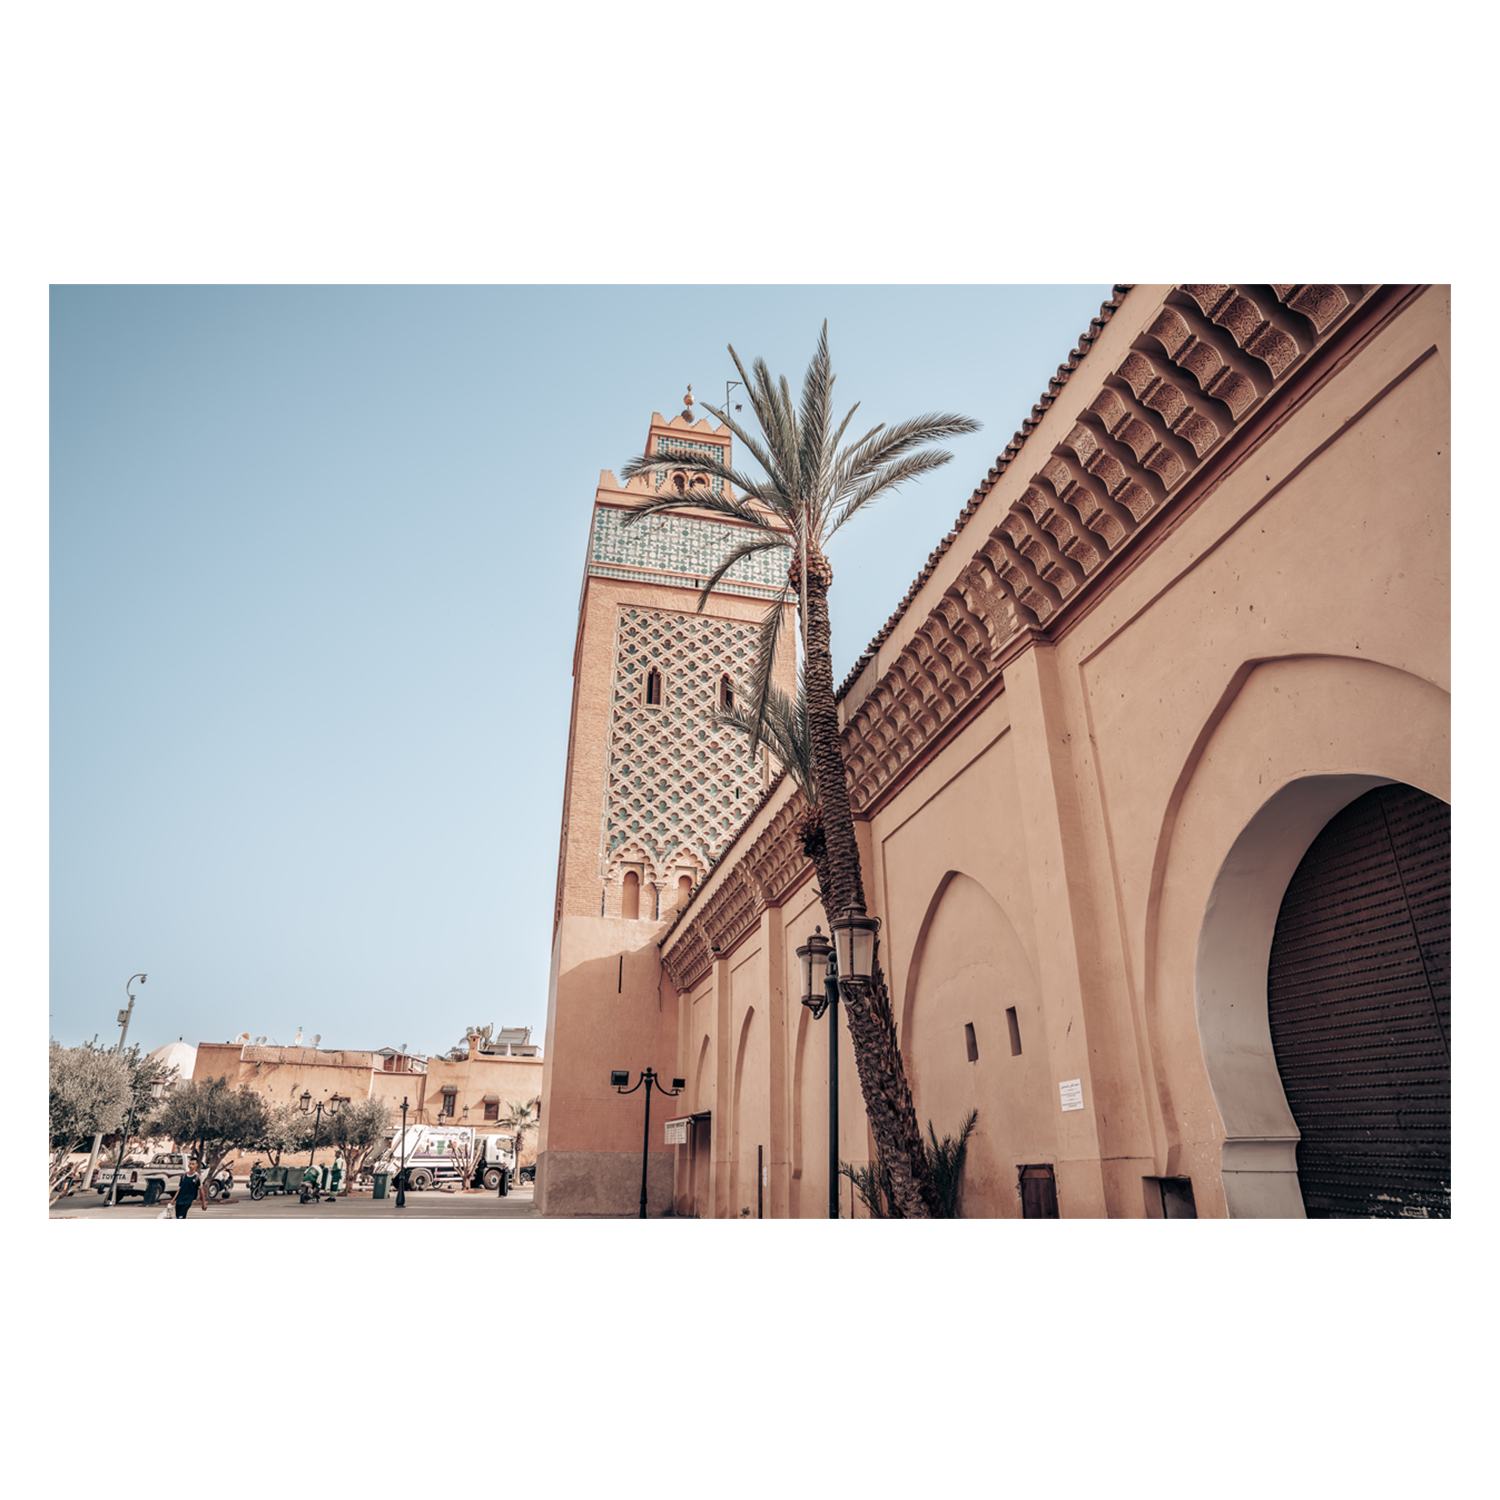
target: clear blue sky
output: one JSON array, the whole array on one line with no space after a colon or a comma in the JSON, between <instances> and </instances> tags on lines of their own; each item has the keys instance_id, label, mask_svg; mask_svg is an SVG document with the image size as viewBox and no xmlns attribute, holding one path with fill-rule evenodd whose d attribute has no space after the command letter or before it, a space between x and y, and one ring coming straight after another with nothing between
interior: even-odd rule
<instances>
[{"instance_id":1,"label":"clear blue sky","mask_svg":"<svg viewBox=\"0 0 1500 1500\"><path fill-rule=\"evenodd\" d=\"M542 1041L573 641L591 499L600 473L640 450L652 411L677 412L686 386L718 405L732 371L727 344L798 383L827 317L842 409L857 399L868 425L941 408L979 417L985 430L954 445L954 462L841 532L834 548L835 673L842 681L1110 291L1101 284L1050 288L940 287L54 288L51 300L51 1034L67 1044L113 1036L128 977L147 971L130 1034L142 1044L321 1034L325 1047L445 1049L469 1023L531 1026Z\"/></svg>"}]
</instances>

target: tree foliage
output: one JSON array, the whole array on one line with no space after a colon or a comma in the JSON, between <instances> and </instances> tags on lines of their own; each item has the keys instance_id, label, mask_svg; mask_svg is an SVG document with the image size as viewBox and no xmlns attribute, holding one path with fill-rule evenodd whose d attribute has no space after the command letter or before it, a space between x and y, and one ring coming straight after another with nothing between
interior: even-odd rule
<instances>
[{"instance_id":1,"label":"tree foliage","mask_svg":"<svg viewBox=\"0 0 1500 1500\"><path fill-rule=\"evenodd\" d=\"M291 1100L273 1102L265 1111L265 1124L257 1139L249 1143L249 1149L267 1154L272 1166L280 1165L283 1154L296 1154L310 1145L312 1131L308 1116Z\"/></svg>"},{"instance_id":2,"label":"tree foliage","mask_svg":"<svg viewBox=\"0 0 1500 1500\"><path fill-rule=\"evenodd\" d=\"M131 1103L134 1056L130 1053L108 1051L89 1044L68 1050L52 1039L49 1043L49 1188L54 1185L65 1169L66 1156L97 1135L105 1135L121 1130L127 1122Z\"/></svg>"},{"instance_id":3,"label":"tree foliage","mask_svg":"<svg viewBox=\"0 0 1500 1500\"><path fill-rule=\"evenodd\" d=\"M372 1153L383 1147L391 1128L391 1109L384 1099L373 1097L346 1105L332 1119L332 1139L344 1154L346 1170L343 1192L347 1195L356 1174L361 1171Z\"/></svg>"},{"instance_id":4,"label":"tree foliage","mask_svg":"<svg viewBox=\"0 0 1500 1500\"><path fill-rule=\"evenodd\" d=\"M933 1124L929 1119L928 1132L931 1144L927 1149L927 1166L938 1200L938 1211L932 1216L944 1218L961 1218L961 1186L969 1139L977 1125L978 1109L972 1109L962 1123L959 1136L945 1135L939 1142ZM840 1162L839 1174L849 1180L872 1218L889 1218L890 1188L889 1175L879 1158L874 1162L857 1167L847 1162Z\"/></svg>"},{"instance_id":5,"label":"tree foliage","mask_svg":"<svg viewBox=\"0 0 1500 1500\"><path fill-rule=\"evenodd\" d=\"M930 1142L929 1156L932 1179L938 1194L941 1209L939 1217L960 1218L960 1199L963 1173L969 1140L977 1124L978 1109L972 1109L963 1121L958 1137L945 1135L941 1142L937 1138L931 1120L928 1127Z\"/></svg>"},{"instance_id":6,"label":"tree foliage","mask_svg":"<svg viewBox=\"0 0 1500 1500\"><path fill-rule=\"evenodd\" d=\"M501 1122L513 1132L516 1164L519 1169L526 1133L538 1127L540 1098L536 1097L528 1101L511 1103L509 1115Z\"/></svg>"},{"instance_id":7,"label":"tree foliage","mask_svg":"<svg viewBox=\"0 0 1500 1500\"><path fill-rule=\"evenodd\" d=\"M232 1089L225 1077L181 1084L166 1096L149 1128L154 1133L170 1136L179 1149L197 1157L205 1180L213 1175L226 1155L235 1149L256 1148L266 1136L268 1112L262 1098L245 1088Z\"/></svg>"}]
</instances>

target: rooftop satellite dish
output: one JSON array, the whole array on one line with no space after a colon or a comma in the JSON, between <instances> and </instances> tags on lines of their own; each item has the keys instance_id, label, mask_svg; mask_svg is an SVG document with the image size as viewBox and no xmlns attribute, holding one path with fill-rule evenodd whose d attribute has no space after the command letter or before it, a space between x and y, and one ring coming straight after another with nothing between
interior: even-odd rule
<instances>
[{"instance_id":1,"label":"rooftop satellite dish","mask_svg":"<svg viewBox=\"0 0 1500 1500\"><path fill-rule=\"evenodd\" d=\"M404 1055L407 1051L407 1043L402 1043L400 1047L400 1052Z\"/></svg>"},{"instance_id":2,"label":"rooftop satellite dish","mask_svg":"<svg viewBox=\"0 0 1500 1500\"><path fill-rule=\"evenodd\" d=\"M261 1045L265 1044L267 1039L264 1035L256 1039L256 1045Z\"/></svg>"},{"instance_id":3,"label":"rooftop satellite dish","mask_svg":"<svg viewBox=\"0 0 1500 1500\"><path fill-rule=\"evenodd\" d=\"M314 1034L312 1039L311 1046L316 1049L318 1047L321 1040L321 1034Z\"/></svg>"}]
</instances>

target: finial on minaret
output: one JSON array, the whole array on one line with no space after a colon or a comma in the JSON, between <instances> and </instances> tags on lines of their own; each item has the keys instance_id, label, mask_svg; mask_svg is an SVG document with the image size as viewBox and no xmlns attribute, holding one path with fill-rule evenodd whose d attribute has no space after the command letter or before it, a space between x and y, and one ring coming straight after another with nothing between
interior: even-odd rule
<instances>
[{"instance_id":1,"label":"finial on minaret","mask_svg":"<svg viewBox=\"0 0 1500 1500\"><path fill-rule=\"evenodd\" d=\"M684 410L682 414L683 418L689 421L693 421L691 409L694 404L694 399L692 395L692 387L689 383L687 387L687 392L684 398Z\"/></svg>"}]
</instances>

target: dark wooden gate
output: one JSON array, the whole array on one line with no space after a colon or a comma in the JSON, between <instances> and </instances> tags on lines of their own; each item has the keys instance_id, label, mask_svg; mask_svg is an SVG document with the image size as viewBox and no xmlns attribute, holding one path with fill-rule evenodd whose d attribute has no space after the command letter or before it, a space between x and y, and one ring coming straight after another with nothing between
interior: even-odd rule
<instances>
[{"instance_id":1,"label":"dark wooden gate","mask_svg":"<svg viewBox=\"0 0 1500 1500\"><path fill-rule=\"evenodd\" d=\"M1059 1218L1053 1166L1044 1164L1023 1166L1020 1170L1020 1176L1023 1218Z\"/></svg>"},{"instance_id":2,"label":"dark wooden gate","mask_svg":"<svg viewBox=\"0 0 1500 1500\"><path fill-rule=\"evenodd\" d=\"M1301 1136L1297 1157L1300 1184L1308 1217L1450 1216L1449 806L1408 785L1379 787L1353 802L1326 825L1293 875L1279 913L1267 977L1270 1024L1281 1079Z\"/></svg>"}]
</instances>

